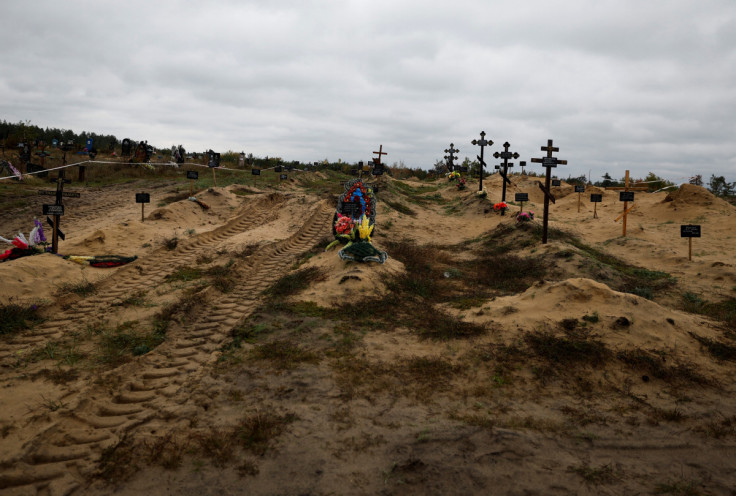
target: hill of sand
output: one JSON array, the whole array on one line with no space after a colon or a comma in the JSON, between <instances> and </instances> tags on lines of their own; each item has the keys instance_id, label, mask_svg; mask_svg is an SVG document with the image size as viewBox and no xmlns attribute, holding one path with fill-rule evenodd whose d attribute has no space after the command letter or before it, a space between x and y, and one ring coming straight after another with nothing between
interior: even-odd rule
<instances>
[{"instance_id":1,"label":"hill of sand","mask_svg":"<svg viewBox=\"0 0 736 496\"><path fill-rule=\"evenodd\" d=\"M736 483L736 400L734 395L736 262L733 252L736 210L701 187L685 184L672 193L636 193L624 235L618 193L589 186L580 196L566 182L552 189L548 244L540 244L544 197L534 176L512 175L505 195L510 209L504 216L492 211L502 194L500 175L483 181L488 198L477 197L477 182L460 191L445 179L372 179L379 187L374 245L390 254L384 265L340 261L336 249L326 252L336 200L346 178L324 170L269 182L267 177L194 192L201 205L188 199L188 185L168 178L85 190L67 203L61 255L137 255L136 262L108 270L81 265L49 253L0 263L4 325L0 344L0 494L45 494L732 494ZM28 233L40 201L33 194L0 223L0 236ZM692 260L688 260L688 241L680 237L680 224L701 224L703 237L693 240ZM530 194L522 210L536 213L533 223L519 225L514 218L522 206L512 201L517 191ZM144 213L130 198L145 187L153 193ZM603 194L602 203L591 204L589 194Z\"/></svg>"}]
</instances>

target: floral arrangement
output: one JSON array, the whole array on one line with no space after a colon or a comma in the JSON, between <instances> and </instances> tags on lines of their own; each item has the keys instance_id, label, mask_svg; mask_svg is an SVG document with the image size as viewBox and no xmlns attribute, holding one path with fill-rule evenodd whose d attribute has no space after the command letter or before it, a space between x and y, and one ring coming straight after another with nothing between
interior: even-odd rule
<instances>
[{"instance_id":1,"label":"floral arrangement","mask_svg":"<svg viewBox=\"0 0 736 496\"><path fill-rule=\"evenodd\" d=\"M457 180L461 178L461 174L460 173L456 171L451 171L453 172L448 173L448 180L451 182Z\"/></svg>"},{"instance_id":2,"label":"floral arrangement","mask_svg":"<svg viewBox=\"0 0 736 496\"><path fill-rule=\"evenodd\" d=\"M487 191L485 190L480 190L476 192L477 197L483 199L487 197Z\"/></svg>"},{"instance_id":3,"label":"floral arrangement","mask_svg":"<svg viewBox=\"0 0 736 496\"><path fill-rule=\"evenodd\" d=\"M0 240L12 245L16 248L11 248L0 254L0 260L13 259L23 256L38 253L42 253L48 243L43 230L43 225L38 219L34 219L35 226L30 232L27 239L20 231L12 240L0 236Z\"/></svg>"},{"instance_id":4,"label":"floral arrangement","mask_svg":"<svg viewBox=\"0 0 736 496\"><path fill-rule=\"evenodd\" d=\"M516 222L519 223L528 222L534 219L534 212L530 211L526 212L521 212L517 215L516 220Z\"/></svg>"},{"instance_id":5,"label":"floral arrangement","mask_svg":"<svg viewBox=\"0 0 736 496\"><path fill-rule=\"evenodd\" d=\"M458 190L464 190L466 187L466 180L465 178L462 178L458 179L456 186Z\"/></svg>"},{"instance_id":6,"label":"floral arrangement","mask_svg":"<svg viewBox=\"0 0 736 496\"><path fill-rule=\"evenodd\" d=\"M494 211L502 213L506 211L508 209L508 205L504 202L501 202L494 204L494 208L493 206Z\"/></svg>"}]
</instances>

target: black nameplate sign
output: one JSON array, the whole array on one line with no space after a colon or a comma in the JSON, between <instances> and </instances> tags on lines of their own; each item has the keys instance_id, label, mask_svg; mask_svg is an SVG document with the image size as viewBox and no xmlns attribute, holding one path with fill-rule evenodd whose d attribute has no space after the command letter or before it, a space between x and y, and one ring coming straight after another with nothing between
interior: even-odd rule
<instances>
[{"instance_id":1,"label":"black nameplate sign","mask_svg":"<svg viewBox=\"0 0 736 496\"><path fill-rule=\"evenodd\" d=\"M285 174L282 174L279 176L280 180L285 180L289 177Z\"/></svg>"},{"instance_id":2,"label":"black nameplate sign","mask_svg":"<svg viewBox=\"0 0 736 496\"><path fill-rule=\"evenodd\" d=\"M457 166L456 165L455 170L459 172L463 172L467 173L468 171L468 167L466 166Z\"/></svg>"},{"instance_id":3,"label":"black nameplate sign","mask_svg":"<svg viewBox=\"0 0 736 496\"><path fill-rule=\"evenodd\" d=\"M349 217L356 218L360 216L362 212L362 206L360 202L342 202L342 214Z\"/></svg>"},{"instance_id":4,"label":"black nameplate sign","mask_svg":"<svg viewBox=\"0 0 736 496\"><path fill-rule=\"evenodd\" d=\"M518 202L528 202L529 200L528 193L515 193L515 201Z\"/></svg>"},{"instance_id":5,"label":"black nameplate sign","mask_svg":"<svg viewBox=\"0 0 736 496\"><path fill-rule=\"evenodd\" d=\"M283 167L281 166L276 166L274 169L275 172L277 173L281 173L283 171Z\"/></svg>"},{"instance_id":6,"label":"black nameplate sign","mask_svg":"<svg viewBox=\"0 0 736 496\"><path fill-rule=\"evenodd\" d=\"M584 193L585 191L585 186L581 185L576 185L575 188L575 192L578 193Z\"/></svg>"},{"instance_id":7,"label":"black nameplate sign","mask_svg":"<svg viewBox=\"0 0 736 496\"><path fill-rule=\"evenodd\" d=\"M351 175L355 175L355 176L359 175L359 170L355 169L351 169Z\"/></svg>"},{"instance_id":8,"label":"black nameplate sign","mask_svg":"<svg viewBox=\"0 0 736 496\"><path fill-rule=\"evenodd\" d=\"M551 185L554 186L558 187L561 186L561 180L557 180L553 179L551 182Z\"/></svg>"},{"instance_id":9,"label":"black nameplate sign","mask_svg":"<svg viewBox=\"0 0 736 496\"><path fill-rule=\"evenodd\" d=\"M591 194L590 197L590 201L595 203L602 202L602 194Z\"/></svg>"},{"instance_id":10,"label":"black nameplate sign","mask_svg":"<svg viewBox=\"0 0 736 496\"><path fill-rule=\"evenodd\" d=\"M379 176L384 174L384 170L382 169L376 169L371 173L375 176Z\"/></svg>"},{"instance_id":11,"label":"black nameplate sign","mask_svg":"<svg viewBox=\"0 0 736 496\"><path fill-rule=\"evenodd\" d=\"M261 170L259 169L252 169L252 175L260 175Z\"/></svg>"},{"instance_id":12,"label":"black nameplate sign","mask_svg":"<svg viewBox=\"0 0 736 496\"><path fill-rule=\"evenodd\" d=\"M187 171L187 179L192 179L197 180L198 178L198 171Z\"/></svg>"},{"instance_id":13,"label":"black nameplate sign","mask_svg":"<svg viewBox=\"0 0 736 496\"><path fill-rule=\"evenodd\" d=\"M211 152L209 154L208 167L212 168L216 168L220 166L220 163L221 153Z\"/></svg>"},{"instance_id":14,"label":"black nameplate sign","mask_svg":"<svg viewBox=\"0 0 736 496\"><path fill-rule=\"evenodd\" d=\"M633 202L634 200L634 192L621 191L620 193L619 191L619 201L624 202Z\"/></svg>"},{"instance_id":15,"label":"black nameplate sign","mask_svg":"<svg viewBox=\"0 0 736 496\"><path fill-rule=\"evenodd\" d=\"M701 225L681 225L681 237L691 238L694 237L701 238Z\"/></svg>"},{"instance_id":16,"label":"black nameplate sign","mask_svg":"<svg viewBox=\"0 0 736 496\"><path fill-rule=\"evenodd\" d=\"M58 216L64 215L64 205L55 205L43 204L43 215L60 215Z\"/></svg>"},{"instance_id":17,"label":"black nameplate sign","mask_svg":"<svg viewBox=\"0 0 736 496\"><path fill-rule=\"evenodd\" d=\"M545 167L557 167L557 163L558 159L555 157L544 157L542 160L542 166Z\"/></svg>"},{"instance_id":18,"label":"black nameplate sign","mask_svg":"<svg viewBox=\"0 0 736 496\"><path fill-rule=\"evenodd\" d=\"M63 197L80 198L81 194L77 192L63 192L61 193ZM56 196L57 192L53 190L39 190L38 193L39 195L52 196Z\"/></svg>"},{"instance_id":19,"label":"black nameplate sign","mask_svg":"<svg viewBox=\"0 0 736 496\"><path fill-rule=\"evenodd\" d=\"M148 193L136 193L136 203L150 203L150 194Z\"/></svg>"}]
</instances>

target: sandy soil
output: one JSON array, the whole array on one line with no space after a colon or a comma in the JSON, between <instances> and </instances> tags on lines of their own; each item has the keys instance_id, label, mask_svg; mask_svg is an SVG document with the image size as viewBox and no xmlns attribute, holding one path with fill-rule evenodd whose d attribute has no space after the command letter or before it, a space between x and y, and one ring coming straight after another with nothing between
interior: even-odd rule
<instances>
[{"instance_id":1,"label":"sandy soil","mask_svg":"<svg viewBox=\"0 0 736 496\"><path fill-rule=\"evenodd\" d=\"M138 261L118 268L96 270L48 253L0 263L2 305L40 305L45 320L17 334L0 337L0 494L36 494L736 494L736 407L733 360L714 357L704 342L734 344L734 330L704 315L684 311L683 294L714 303L736 297L735 208L702 188L684 184L676 193L638 193L623 238L618 192L590 189L579 197L567 183L553 190L549 244L542 245L514 223L515 203L505 217L491 211L501 194L501 181L495 175L484 182L489 198L477 199L473 183L463 192L441 179L433 182L381 180L374 243L391 257L384 265L344 263L334 251L325 252L336 201L299 179L275 188L232 185L196 193L209 209L186 199L158 205L161 198L177 193L173 183L156 184L144 220L132 197L143 183L116 186L68 201L61 254L138 256ZM391 247L402 241L445 255L426 263L440 267L447 285L459 284L461 268L494 248L483 241L501 228L513 234L509 255L543 260L549 270L521 291L486 292L467 305L408 296L415 316L407 320L400 307L395 282L416 269L417 261L392 256ZM626 292L612 268L557 233L561 232L637 268L668 273L677 279L650 298ZM426 339L421 333L439 314L484 331L464 338ZM0 223L0 236L29 230L39 200L32 198ZM523 205L541 220L543 196L534 177L516 176L506 195L527 191L531 201ZM288 275L312 273L307 286L282 297L262 293ZM539 337L571 343L570 357L544 355ZM701 224L703 236L693 240L692 262L679 225ZM594 219L590 192L604 194ZM354 303L348 318L329 312ZM81 283L93 283L93 292L77 294Z\"/></svg>"}]
</instances>

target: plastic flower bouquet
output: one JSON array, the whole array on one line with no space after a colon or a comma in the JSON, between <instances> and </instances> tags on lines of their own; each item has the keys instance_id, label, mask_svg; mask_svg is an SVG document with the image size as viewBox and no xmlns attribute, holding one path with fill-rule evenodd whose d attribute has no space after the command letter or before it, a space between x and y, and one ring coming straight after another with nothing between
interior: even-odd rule
<instances>
[{"instance_id":1,"label":"plastic flower bouquet","mask_svg":"<svg viewBox=\"0 0 736 496\"><path fill-rule=\"evenodd\" d=\"M456 186L458 190L464 190L466 187L466 180L465 178L462 178L458 179Z\"/></svg>"},{"instance_id":2,"label":"plastic flower bouquet","mask_svg":"<svg viewBox=\"0 0 736 496\"><path fill-rule=\"evenodd\" d=\"M493 208L495 212L501 213L505 212L508 208L508 205L504 202L495 203Z\"/></svg>"},{"instance_id":3,"label":"plastic flower bouquet","mask_svg":"<svg viewBox=\"0 0 736 496\"><path fill-rule=\"evenodd\" d=\"M456 171L453 171L448 174L448 179L450 182L458 180L461 178L461 174L460 173Z\"/></svg>"},{"instance_id":4,"label":"plastic flower bouquet","mask_svg":"<svg viewBox=\"0 0 736 496\"><path fill-rule=\"evenodd\" d=\"M532 221L534 218L534 212L529 211L527 212L521 212L517 215L516 220L517 223L520 223Z\"/></svg>"},{"instance_id":5,"label":"plastic flower bouquet","mask_svg":"<svg viewBox=\"0 0 736 496\"><path fill-rule=\"evenodd\" d=\"M476 194L478 198L485 199L487 196L487 191L483 190L479 190Z\"/></svg>"}]
</instances>

